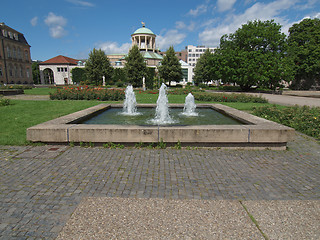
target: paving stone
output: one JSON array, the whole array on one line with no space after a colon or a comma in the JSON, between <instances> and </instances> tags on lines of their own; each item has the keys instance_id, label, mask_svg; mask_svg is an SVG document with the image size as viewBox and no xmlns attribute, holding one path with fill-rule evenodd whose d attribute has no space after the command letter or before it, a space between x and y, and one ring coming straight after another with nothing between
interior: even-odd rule
<instances>
[{"instance_id":1,"label":"paving stone","mask_svg":"<svg viewBox=\"0 0 320 240\"><path fill-rule=\"evenodd\" d=\"M103 197L179 199L236 200L256 201L263 200L320 200L320 168L319 164L320 152L320 145L315 141L303 135L298 134L295 142L289 143L288 151L254 150L247 151L237 150L197 149L193 150L159 149L121 149L87 148L60 146L0 146L0 236L5 239L16 237L26 237L53 239L58 236L60 229L57 225L63 226L81 201L88 196ZM16 233L11 229L22 229Z\"/></svg>"}]
</instances>

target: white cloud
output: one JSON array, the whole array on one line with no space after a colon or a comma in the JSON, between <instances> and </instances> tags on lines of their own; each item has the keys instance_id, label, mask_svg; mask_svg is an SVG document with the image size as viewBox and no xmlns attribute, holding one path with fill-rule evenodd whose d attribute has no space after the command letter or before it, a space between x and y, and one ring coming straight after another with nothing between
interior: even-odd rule
<instances>
[{"instance_id":1,"label":"white cloud","mask_svg":"<svg viewBox=\"0 0 320 240\"><path fill-rule=\"evenodd\" d=\"M125 43L119 46L120 45L116 42L112 42L108 41L106 42L105 42L97 44L97 48L101 49L102 50L107 54L113 54L117 53L119 54L128 53L129 50L132 44L130 43Z\"/></svg>"},{"instance_id":2,"label":"white cloud","mask_svg":"<svg viewBox=\"0 0 320 240\"><path fill-rule=\"evenodd\" d=\"M236 1L237 0L218 0L217 3L219 11L222 12L228 10L230 10L233 6Z\"/></svg>"},{"instance_id":3,"label":"white cloud","mask_svg":"<svg viewBox=\"0 0 320 240\"><path fill-rule=\"evenodd\" d=\"M87 1L77 0L67 0L67 2L69 2L79 6L89 7L93 7L95 6L94 4Z\"/></svg>"},{"instance_id":4,"label":"white cloud","mask_svg":"<svg viewBox=\"0 0 320 240\"><path fill-rule=\"evenodd\" d=\"M46 18L45 19L45 23L49 28L50 33L51 37L56 38L60 38L66 35L67 33L65 29L63 28L65 27L67 23L67 19L62 16L58 16L51 12L50 12Z\"/></svg>"},{"instance_id":5,"label":"white cloud","mask_svg":"<svg viewBox=\"0 0 320 240\"><path fill-rule=\"evenodd\" d=\"M183 30L185 29L189 31L193 31L194 30L196 25L195 24L194 22L190 22L190 24L187 24L182 21L177 21L176 24L176 28L179 29Z\"/></svg>"},{"instance_id":6,"label":"white cloud","mask_svg":"<svg viewBox=\"0 0 320 240\"><path fill-rule=\"evenodd\" d=\"M32 18L30 22L32 26L36 26L38 22L38 17L37 16L33 18Z\"/></svg>"},{"instance_id":7,"label":"white cloud","mask_svg":"<svg viewBox=\"0 0 320 240\"><path fill-rule=\"evenodd\" d=\"M185 39L186 35L183 33L179 33L178 30L174 29L175 30L171 30L167 31L164 35L161 35L157 36L157 44L160 48L163 52L164 51L171 46L177 45L179 44Z\"/></svg>"},{"instance_id":8,"label":"white cloud","mask_svg":"<svg viewBox=\"0 0 320 240\"><path fill-rule=\"evenodd\" d=\"M264 21L274 19L278 23L282 25L287 25L289 21L277 16L283 11L289 9L294 6L297 0L276 0L267 4L261 3L256 3L250 7L245 10L244 13L237 15L233 14L226 18L219 26L215 27L207 27L204 31L199 34L199 39L201 43L206 45L213 46L218 46L220 41L221 36L224 34L229 34L235 32L241 25L253 20L260 19L258 20ZM282 31L286 31L283 28Z\"/></svg>"},{"instance_id":9,"label":"white cloud","mask_svg":"<svg viewBox=\"0 0 320 240\"><path fill-rule=\"evenodd\" d=\"M191 9L188 13L189 15L196 16L200 15L206 12L207 12L207 5L203 4L196 7L198 8L195 9Z\"/></svg>"}]
</instances>

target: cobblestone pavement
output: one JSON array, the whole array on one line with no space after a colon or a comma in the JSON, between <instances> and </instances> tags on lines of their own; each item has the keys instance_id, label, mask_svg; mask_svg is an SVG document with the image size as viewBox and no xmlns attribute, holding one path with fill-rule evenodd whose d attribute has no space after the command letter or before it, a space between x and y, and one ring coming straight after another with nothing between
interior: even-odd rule
<instances>
[{"instance_id":1,"label":"cobblestone pavement","mask_svg":"<svg viewBox=\"0 0 320 240\"><path fill-rule=\"evenodd\" d=\"M133 148L121 149L87 148L63 146L0 146L0 239L55 239L82 199L89 197L153 198L162 199L195 199L218 200L319 200L320 194L319 182L320 178L320 147L319 143L308 137L298 134L296 141L290 143L287 151L256 150L186 149L178 150L169 148L160 150L154 149L137 149Z\"/></svg>"}]
</instances>

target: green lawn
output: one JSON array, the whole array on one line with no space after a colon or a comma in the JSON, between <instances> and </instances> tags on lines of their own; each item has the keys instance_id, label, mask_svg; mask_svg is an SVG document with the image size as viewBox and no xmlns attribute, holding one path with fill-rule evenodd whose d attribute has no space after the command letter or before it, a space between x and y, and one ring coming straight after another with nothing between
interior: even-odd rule
<instances>
[{"instance_id":1,"label":"green lawn","mask_svg":"<svg viewBox=\"0 0 320 240\"><path fill-rule=\"evenodd\" d=\"M24 90L24 94L29 95L49 95L49 94L54 92L57 90L54 88L34 88L30 89L26 89Z\"/></svg>"},{"instance_id":2,"label":"green lawn","mask_svg":"<svg viewBox=\"0 0 320 240\"><path fill-rule=\"evenodd\" d=\"M0 145L24 145L28 143L26 140L26 129L37 124L74 112L75 112L98 104L102 102L94 101L34 101L12 100L12 105L0 107Z\"/></svg>"},{"instance_id":3,"label":"green lawn","mask_svg":"<svg viewBox=\"0 0 320 240\"><path fill-rule=\"evenodd\" d=\"M37 124L65 115L102 103L101 101L51 101L53 100L45 101L33 101L11 100L12 105L0 107L0 145L24 145L29 143L26 140L26 129ZM253 107L263 106L272 104L250 103L221 103L240 110L251 112ZM136 94L137 102L140 103L156 103L159 94ZM184 103L186 95L168 95L169 103ZM31 89L30 92L37 94L43 93L53 90L48 88ZM204 102L196 102L199 103L206 103ZM122 101L117 103L122 103Z\"/></svg>"}]
</instances>

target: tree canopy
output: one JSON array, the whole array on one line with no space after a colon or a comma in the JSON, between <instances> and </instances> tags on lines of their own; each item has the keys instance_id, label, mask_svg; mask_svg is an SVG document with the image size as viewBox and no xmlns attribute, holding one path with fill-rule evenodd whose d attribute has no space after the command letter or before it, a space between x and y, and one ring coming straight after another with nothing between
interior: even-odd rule
<instances>
[{"instance_id":1,"label":"tree canopy","mask_svg":"<svg viewBox=\"0 0 320 240\"><path fill-rule=\"evenodd\" d=\"M32 65L32 72L33 80L34 84L41 84L40 77L39 63L37 62L33 62Z\"/></svg>"},{"instance_id":2,"label":"tree canopy","mask_svg":"<svg viewBox=\"0 0 320 240\"><path fill-rule=\"evenodd\" d=\"M171 83L171 81L175 81L178 82L181 80L182 76L182 72L181 65L178 58L176 57L174 49L172 45L166 52L166 53L161 62L161 64L158 69L159 69L159 74L162 79L169 82L169 86Z\"/></svg>"},{"instance_id":3,"label":"tree canopy","mask_svg":"<svg viewBox=\"0 0 320 240\"><path fill-rule=\"evenodd\" d=\"M133 87L141 87L143 82L142 79L147 76L146 75L147 69L145 61L139 50L138 46L134 45L130 50L126 58L125 57L126 63L124 68L127 76L127 78L128 82L132 84Z\"/></svg>"},{"instance_id":4,"label":"tree canopy","mask_svg":"<svg viewBox=\"0 0 320 240\"><path fill-rule=\"evenodd\" d=\"M286 57L287 48L286 37L281 31L281 26L272 20L263 22L259 20L257 21L252 21L245 24L234 33L232 34L222 36L220 42L220 46L216 52L219 56L220 75L223 82L231 82L236 83L240 86L242 90L248 90L253 86L260 86L274 89L280 85L281 80L290 80L292 76L290 69L290 65Z\"/></svg>"},{"instance_id":5,"label":"tree canopy","mask_svg":"<svg viewBox=\"0 0 320 240\"><path fill-rule=\"evenodd\" d=\"M105 53L105 52L100 49L98 50L94 48L89 54L89 58L86 62L85 68L87 79L89 84L92 84L98 86L98 85L102 85L103 81L102 77L105 76L106 82L111 79L112 75L113 69L108 58Z\"/></svg>"},{"instance_id":6,"label":"tree canopy","mask_svg":"<svg viewBox=\"0 0 320 240\"><path fill-rule=\"evenodd\" d=\"M85 69L83 68L76 67L71 70L72 78L73 83L78 83L85 82L86 78Z\"/></svg>"},{"instance_id":7,"label":"tree canopy","mask_svg":"<svg viewBox=\"0 0 320 240\"><path fill-rule=\"evenodd\" d=\"M215 54L212 54L209 49L206 49L206 50L203 55L199 58L195 67L194 70L195 75L194 76L194 83L197 85L201 83L207 83L211 81L212 80L217 80L221 78L219 72L218 65L219 67L219 62L217 56L219 55Z\"/></svg>"},{"instance_id":8,"label":"tree canopy","mask_svg":"<svg viewBox=\"0 0 320 240\"><path fill-rule=\"evenodd\" d=\"M288 42L289 44L289 54L292 59L294 63L294 67L295 75L294 80L292 84L292 88L297 89L310 89L311 86L316 84L316 83L320 84L320 19L317 18L313 19L305 19L299 23L292 26L289 30Z\"/></svg>"}]
</instances>

